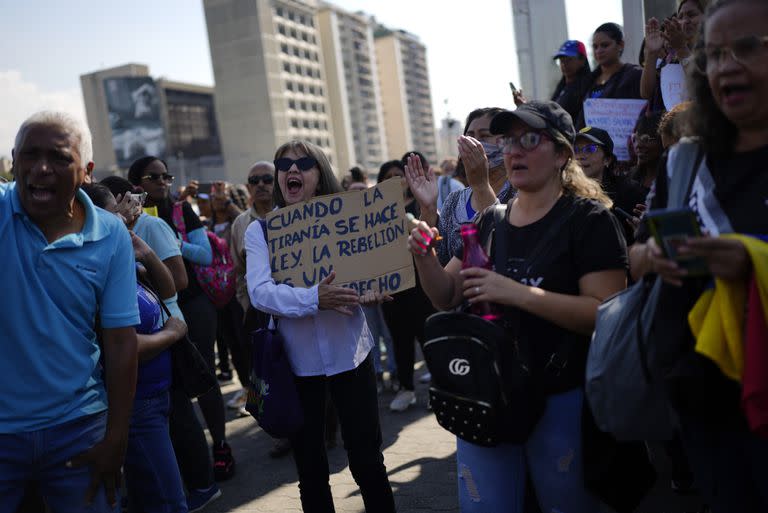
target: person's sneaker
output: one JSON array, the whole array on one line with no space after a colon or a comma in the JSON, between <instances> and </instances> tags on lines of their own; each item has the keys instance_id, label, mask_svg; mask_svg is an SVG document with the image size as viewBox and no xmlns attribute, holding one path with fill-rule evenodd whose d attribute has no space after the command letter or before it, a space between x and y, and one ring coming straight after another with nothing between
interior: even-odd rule
<instances>
[{"instance_id":1,"label":"person's sneaker","mask_svg":"<svg viewBox=\"0 0 768 513\"><path fill-rule=\"evenodd\" d=\"M415 392L410 390L402 389L397 394L390 404L390 410L396 412L402 412L408 409L412 405L416 404L416 397Z\"/></svg>"},{"instance_id":2,"label":"person's sneaker","mask_svg":"<svg viewBox=\"0 0 768 513\"><path fill-rule=\"evenodd\" d=\"M273 446L268 453L271 458L280 458L290 453L291 449L291 445L289 439L275 439Z\"/></svg>"},{"instance_id":3,"label":"person's sneaker","mask_svg":"<svg viewBox=\"0 0 768 513\"><path fill-rule=\"evenodd\" d=\"M239 389L231 399L226 403L227 407L231 409L238 410L245 406L247 399L247 390L244 388Z\"/></svg>"},{"instance_id":4,"label":"person's sneaker","mask_svg":"<svg viewBox=\"0 0 768 513\"><path fill-rule=\"evenodd\" d=\"M431 382L432 377L430 372L426 372L422 375L421 375L418 381L422 384L427 384Z\"/></svg>"},{"instance_id":5,"label":"person's sneaker","mask_svg":"<svg viewBox=\"0 0 768 513\"><path fill-rule=\"evenodd\" d=\"M213 453L213 458L214 476L216 481L222 481L227 480L234 476L235 470L235 463L230 446L225 442L221 442L220 446L214 446Z\"/></svg>"},{"instance_id":6,"label":"person's sneaker","mask_svg":"<svg viewBox=\"0 0 768 513\"><path fill-rule=\"evenodd\" d=\"M226 383L231 382L233 378L232 373L231 371L221 371L217 374L217 378L219 382Z\"/></svg>"},{"instance_id":7,"label":"person's sneaker","mask_svg":"<svg viewBox=\"0 0 768 513\"><path fill-rule=\"evenodd\" d=\"M222 490L214 483L211 487L205 490L191 490L187 496L188 513L194 513L200 511L213 502L222 496Z\"/></svg>"}]
</instances>

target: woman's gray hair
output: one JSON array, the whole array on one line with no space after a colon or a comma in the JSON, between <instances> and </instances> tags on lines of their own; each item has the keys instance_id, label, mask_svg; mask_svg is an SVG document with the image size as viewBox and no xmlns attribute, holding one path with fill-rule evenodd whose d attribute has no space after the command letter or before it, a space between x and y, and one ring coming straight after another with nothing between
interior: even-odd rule
<instances>
[{"instance_id":1,"label":"woman's gray hair","mask_svg":"<svg viewBox=\"0 0 768 513\"><path fill-rule=\"evenodd\" d=\"M89 163L93 161L93 150L91 133L86 123L77 117L69 113L61 111L40 111L27 118L22 124L17 132L14 145L14 149L18 149L22 143L22 139L26 130L34 125L58 126L70 132L77 138L79 143L78 150L82 166L85 167Z\"/></svg>"}]
</instances>

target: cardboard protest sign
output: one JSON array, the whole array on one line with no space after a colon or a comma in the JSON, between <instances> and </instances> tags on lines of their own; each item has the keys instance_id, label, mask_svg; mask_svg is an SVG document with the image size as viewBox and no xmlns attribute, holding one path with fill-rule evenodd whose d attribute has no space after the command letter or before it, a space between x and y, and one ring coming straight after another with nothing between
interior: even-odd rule
<instances>
[{"instance_id":1,"label":"cardboard protest sign","mask_svg":"<svg viewBox=\"0 0 768 513\"><path fill-rule=\"evenodd\" d=\"M614 146L614 153L619 161L629 161L628 141L635 126L640 113L647 103L647 100L625 99L587 99L584 103L584 114L586 126L596 127L607 131L613 140Z\"/></svg>"},{"instance_id":2,"label":"cardboard protest sign","mask_svg":"<svg viewBox=\"0 0 768 513\"><path fill-rule=\"evenodd\" d=\"M391 179L365 191L351 191L317 198L272 212L266 218L268 244L271 255L272 276L275 282L305 288L316 285L335 270L337 275L334 284L350 287L362 295L370 289L391 294L415 287L415 276L412 258L407 248L408 228L400 179Z\"/></svg>"},{"instance_id":3,"label":"cardboard protest sign","mask_svg":"<svg viewBox=\"0 0 768 513\"><path fill-rule=\"evenodd\" d=\"M688 99L687 88L686 88L684 67L680 64L670 63L661 68L660 77L660 85L664 104L667 110L670 110L679 104Z\"/></svg>"}]
</instances>

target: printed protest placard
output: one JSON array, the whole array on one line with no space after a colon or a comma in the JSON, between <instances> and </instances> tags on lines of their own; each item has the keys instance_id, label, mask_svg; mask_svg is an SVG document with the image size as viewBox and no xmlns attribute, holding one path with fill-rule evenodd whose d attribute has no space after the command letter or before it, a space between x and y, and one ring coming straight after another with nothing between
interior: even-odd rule
<instances>
[{"instance_id":1,"label":"printed protest placard","mask_svg":"<svg viewBox=\"0 0 768 513\"><path fill-rule=\"evenodd\" d=\"M275 282L306 288L317 284L335 270L337 275L334 284L347 286L362 294L370 290L393 293L415 287L415 276L412 258L407 248L408 228L400 179L391 179L365 191L351 191L317 198L272 212L267 217L267 235L271 258L272 275Z\"/></svg>"},{"instance_id":2,"label":"printed protest placard","mask_svg":"<svg viewBox=\"0 0 768 513\"><path fill-rule=\"evenodd\" d=\"M664 104L667 110L670 110L679 104L688 99L687 90L685 80L685 74L682 64L670 63L661 68L660 77L660 85Z\"/></svg>"},{"instance_id":3,"label":"printed protest placard","mask_svg":"<svg viewBox=\"0 0 768 513\"><path fill-rule=\"evenodd\" d=\"M600 128L608 132L614 142L614 153L619 161L629 161L628 142L641 111L646 106L647 100L623 99L587 99L584 103L584 112L585 122L587 126Z\"/></svg>"}]
</instances>

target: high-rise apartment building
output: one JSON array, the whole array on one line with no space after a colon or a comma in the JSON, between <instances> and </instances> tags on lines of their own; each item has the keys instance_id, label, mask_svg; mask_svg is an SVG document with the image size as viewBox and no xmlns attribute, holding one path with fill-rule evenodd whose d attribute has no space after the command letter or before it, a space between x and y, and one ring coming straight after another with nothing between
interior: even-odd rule
<instances>
[{"instance_id":1,"label":"high-rise apartment building","mask_svg":"<svg viewBox=\"0 0 768 513\"><path fill-rule=\"evenodd\" d=\"M215 81L216 112L221 134L227 174L231 180L241 180L252 163L259 160L272 160L277 146L292 139L308 140L323 148L336 164L334 135L332 130L328 87L325 81L320 37L316 23L317 3L313 0L203 0Z\"/></svg>"},{"instance_id":2,"label":"high-rise apartment building","mask_svg":"<svg viewBox=\"0 0 768 513\"><path fill-rule=\"evenodd\" d=\"M321 4L317 18L322 44L322 49L329 100L331 104L332 123L339 169L344 172L356 165L362 166L370 171L377 169L381 163L388 159L386 152L386 139L373 37L374 19L362 13L351 13L329 4Z\"/></svg>"},{"instance_id":3,"label":"high-rise apartment building","mask_svg":"<svg viewBox=\"0 0 768 513\"><path fill-rule=\"evenodd\" d=\"M388 158L400 158L407 150L419 150L435 165L437 158L434 120L426 58L426 49L416 36L402 30L392 30L379 25L375 33L375 46L381 90Z\"/></svg>"}]
</instances>

